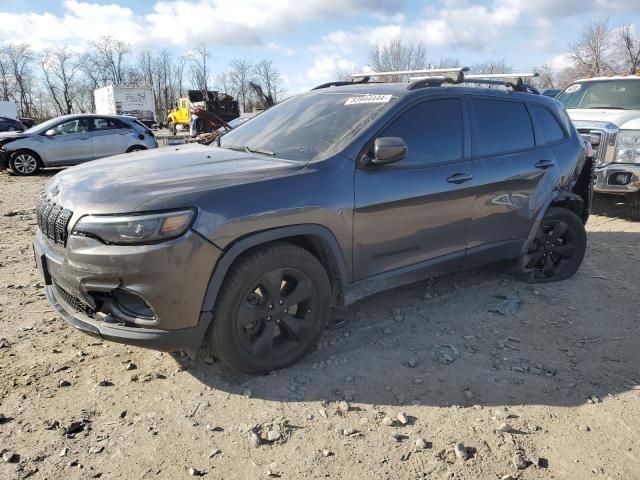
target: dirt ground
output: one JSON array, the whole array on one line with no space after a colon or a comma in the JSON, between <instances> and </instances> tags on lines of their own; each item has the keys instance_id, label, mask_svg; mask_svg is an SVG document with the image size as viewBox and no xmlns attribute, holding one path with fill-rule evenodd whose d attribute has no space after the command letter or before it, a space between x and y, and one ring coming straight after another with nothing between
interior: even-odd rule
<instances>
[{"instance_id":1,"label":"dirt ground","mask_svg":"<svg viewBox=\"0 0 640 480\"><path fill-rule=\"evenodd\" d=\"M335 315L348 320L346 328L325 333L318 350L293 367L261 378L234 374L202 355L198 360L100 341L69 328L48 306L32 259L31 240L36 227L34 198L54 172L22 179L0 172L0 452L0 479L152 478L282 479L504 479L640 479L640 224L625 220L624 207L609 199L599 199L589 225L589 248L582 268L573 279L557 284L529 285L512 276L505 266L498 265L417 284L370 297ZM522 302L515 316L490 312L496 295L517 296ZM457 457L454 446L463 443L468 460Z\"/></svg>"}]
</instances>

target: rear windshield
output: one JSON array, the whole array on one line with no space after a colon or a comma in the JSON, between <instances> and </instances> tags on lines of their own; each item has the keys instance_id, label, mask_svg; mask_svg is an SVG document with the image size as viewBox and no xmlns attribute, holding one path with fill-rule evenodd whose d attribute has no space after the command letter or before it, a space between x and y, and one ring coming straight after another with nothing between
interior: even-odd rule
<instances>
[{"instance_id":1,"label":"rear windshield","mask_svg":"<svg viewBox=\"0 0 640 480\"><path fill-rule=\"evenodd\" d=\"M234 129L221 138L221 147L226 148L241 149L246 147L259 152L269 152L276 157L299 161L311 161L326 158L340 151L356 135L388 108L397 98L391 95L362 95L326 91L324 92L313 92L294 97L262 113L246 123Z\"/></svg>"},{"instance_id":2,"label":"rear windshield","mask_svg":"<svg viewBox=\"0 0 640 480\"><path fill-rule=\"evenodd\" d=\"M640 79L629 79L625 80L611 80L576 82L568 87L556 97L567 109L612 109L635 110L640 109Z\"/></svg>"}]
</instances>

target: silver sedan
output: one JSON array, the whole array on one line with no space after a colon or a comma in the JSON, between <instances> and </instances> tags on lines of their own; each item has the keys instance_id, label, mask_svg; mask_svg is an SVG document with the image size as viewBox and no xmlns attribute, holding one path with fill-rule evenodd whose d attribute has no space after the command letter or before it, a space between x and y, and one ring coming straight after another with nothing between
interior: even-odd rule
<instances>
[{"instance_id":1,"label":"silver sedan","mask_svg":"<svg viewBox=\"0 0 640 480\"><path fill-rule=\"evenodd\" d=\"M23 132L15 132L0 134L0 168L10 167L16 175L30 175L45 167L67 166L114 155L153 148L157 148L158 144L152 131L132 117L84 114L62 116L46 121Z\"/></svg>"}]
</instances>

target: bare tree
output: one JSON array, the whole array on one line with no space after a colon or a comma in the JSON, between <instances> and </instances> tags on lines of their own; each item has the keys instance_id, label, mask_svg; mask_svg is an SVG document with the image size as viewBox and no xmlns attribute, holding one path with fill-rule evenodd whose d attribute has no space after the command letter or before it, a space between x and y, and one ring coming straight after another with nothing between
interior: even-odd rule
<instances>
[{"instance_id":1,"label":"bare tree","mask_svg":"<svg viewBox=\"0 0 640 480\"><path fill-rule=\"evenodd\" d=\"M388 43L379 43L370 48L368 55L369 65L373 71L397 71L423 69L427 66L426 53L426 49L423 43L409 44L405 44L400 40L393 40ZM387 76L389 80L397 82L407 80L406 76L400 75Z\"/></svg>"},{"instance_id":2,"label":"bare tree","mask_svg":"<svg viewBox=\"0 0 640 480\"><path fill-rule=\"evenodd\" d=\"M152 52L148 50L144 50L140 55L138 65L141 75L141 79L144 84L149 86L153 86L155 82L156 78L154 68L154 58Z\"/></svg>"},{"instance_id":3,"label":"bare tree","mask_svg":"<svg viewBox=\"0 0 640 480\"><path fill-rule=\"evenodd\" d=\"M4 101L8 101L13 97L15 90L15 82L12 73L11 63L9 59L6 47L0 47L0 100Z\"/></svg>"},{"instance_id":4,"label":"bare tree","mask_svg":"<svg viewBox=\"0 0 640 480\"><path fill-rule=\"evenodd\" d=\"M234 94L234 88L232 84L230 72L226 71L228 72L223 72L219 74L216 78L215 83L215 88L220 92L232 95Z\"/></svg>"},{"instance_id":5,"label":"bare tree","mask_svg":"<svg viewBox=\"0 0 640 480\"><path fill-rule=\"evenodd\" d=\"M279 98L285 91L282 85L282 80L278 69L273 66L273 61L269 60L264 60L255 65L254 70L255 80L260 87L261 87L265 94L271 97L276 104Z\"/></svg>"},{"instance_id":6,"label":"bare tree","mask_svg":"<svg viewBox=\"0 0 640 480\"><path fill-rule=\"evenodd\" d=\"M454 57L441 57L441 59L436 63L431 66L435 69L450 68L457 68L461 67L460 60Z\"/></svg>"},{"instance_id":7,"label":"bare tree","mask_svg":"<svg viewBox=\"0 0 640 480\"><path fill-rule=\"evenodd\" d=\"M584 28L577 41L572 44L569 52L575 68L578 73L583 76L598 76L615 71L612 65L611 38L612 29L609 23L609 19L593 22Z\"/></svg>"},{"instance_id":8,"label":"bare tree","mask_svg":"<svg viewBox=\"0 0 640 480\"><path fill-rule=\"evenodd\" d=\"M67 48L57 48L46 50L41 58L41 66L46 86L58 110L61 115L73 113L74 108L73 101L75 94L75 78L78 71L78 65L76 61L76 55Z\"/></svg>"},{"instance_id":9,"label":"bare tree","mask_svg":"<svg viewBox=\"0 0 640 480\"><path fill-rule=\"evenodd\" d=\"M623 69L628 73L635 74L640 70L640 38L636 36L630 23L626 23L620 27L618 34L620 56Z\"/></svg>"},{"instance_id":10,"label":"bare tree","mask_svg":"<svg viewBox=\"0 0 640 480\"><path fill-rule=\"evenodd\" d=\"M122 41L109 36L104 36L96 41L89 42L94 52L93 63L103 70L103 74L107 81L115 85L121 85L125 83L126 75L127 71L126 58L130 51L129 45Z\"/></svg>"},{"instance_id":11,"label":"bare tree","mask_svg":"<svg viewBox=\"0 0 640 480\"><path fill-rule=\"evenodd\" d=\"M353 72L348 69L340 69L335 72L335 75L336 81L351 81L352 79L350 75L355 72Z\"/></svg>"},{"instance_id":12,"label":"bare tree","mask_svg":"<svg viewBox=\"0 0 640 480\"><path fill-rule=\"evenodd\" d=\"M504 59L500 60L490 60L483 62L474 64L470 66L470 74L484 74L511 73L513 69Z\"/></svg>"},{"instance_id":13,"label":"bare tree","mask_svg":"<svg viewBox=\"0 0 640 480\"><path fill-rule=\"evenodd\" d=\"M33 73L32 69L34 57L31 47L27 44L6 44L3 49L3 56L7 65L9 74L15 83L14 94L16 101L18 102L21 114L25 116L31 116L33 104L32 102L33 94L32 90L33 84Z\"/></svg>"},{"instance_id":14,"label":"bare tree","mask_svg":"<svg viewBox=\"0 0 640 480\"><path fill-rule=\"evenodd\" d=\"M251 94L249 82L253 80L254 68L252 64L247 59L233 59L230 64L230 69L227 73L229 77L230 84L232 87L234 95L239 102L243 111L250 111L251 107L249 103Z\"/></svg>"},{"instance_id":15,"label":"bare tree","mask_svg":"<svg viewBox=\"0 0 640 480\"><path fill-rule=\"evenodd\" d=\"M186 57L182 56L178 58L178 59L175 65L174 64L173 72L171 76L173 88L177 94L176 96L181 97L184 95L184 75L186 63Z\"/></svg>"},{"instance_id":16,"label":"bare tree","mask_svg":"<svg viewBox=\"0 0 640 480\"><path fill-rule=\"evenodd\" d=\"M535 83L539 88L546 89L555 89L557 82L556 76L554 71L549 64L546 64L541 67L534 70L539 73L539 77L537 79Z\"/></svg>"},{"instance_id":17,"label":"bare tree","mask_svg":"<svg viewBox=\"0 0 640 480\"><path fill-rule=\"evenodd\" d=\"M208 63L210 56L207 46L203 43L197 47L187 56L190 63L190 77L192 86L203 92L207 92L209 88L210 72Z\"/></svg>"}]
</instances>

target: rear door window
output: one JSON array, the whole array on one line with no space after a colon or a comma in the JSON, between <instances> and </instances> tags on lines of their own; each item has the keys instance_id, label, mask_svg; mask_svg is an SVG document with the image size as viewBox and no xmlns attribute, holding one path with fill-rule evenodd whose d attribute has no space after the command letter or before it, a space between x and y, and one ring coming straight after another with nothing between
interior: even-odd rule
<instances>
[{"instance_id":1,"label":"rear door window","mask_svg":"<svg viewBox=\"0 0 640 480\"><path fill-rule=\"evenodd\" d=\"M492 99L484 99L474 98L470 100L472 111L472 119L474 123L473 148L473 154L477 156L491 156L532 149L535 145L533 129L530 116L524 104L520 102Z\"/></svg>"},{"instance_id":2,"label":"rear door window","mask_svg":"<svg viewBox=\"0 0 640 480\"><path fill-rule=\"evenodd\" d=\"M122 122L116 119L108 118L94 118L94 129L97 131L121 129L127 128L127 126Z\"/></svg>"},{"instance_id":3,"label":"rear door window","mask_svg":"<svg viewBox=\"0 0 640 480\"><path fill-rule=\"evenodd\" d=\"M540 143L547 144L563 140L566 136L564 131L553 114L548 110L546 108L534 105L528 105L535 124L537 133L541 136Z\"/></svg>"},{"instance_id":4,"label":"rear door window","mask_svg":"<svg viewBox=\"0 0 640 480\"><path fill-rule=\"evenodd\" d=\"M429 100L412 107L395 120L379 137L401 137L407 145L408 151L406 158L397 164L401 167L420 167L460 160L463 156L463 125L461 104L459 99L443 99Z\"/></svg>"}]
</instances>

